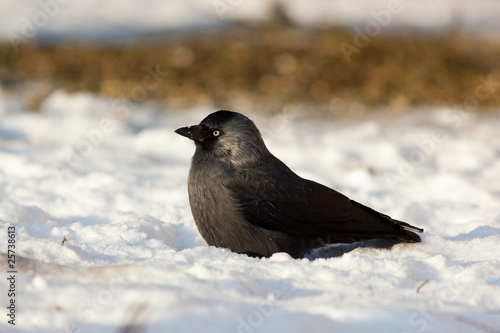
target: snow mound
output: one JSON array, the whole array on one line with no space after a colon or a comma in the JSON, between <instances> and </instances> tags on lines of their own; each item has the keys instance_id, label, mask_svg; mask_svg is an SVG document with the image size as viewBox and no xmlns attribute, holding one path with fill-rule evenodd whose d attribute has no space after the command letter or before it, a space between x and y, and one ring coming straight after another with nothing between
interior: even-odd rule
<instances>
[{"instance_id":1,"label":"snow mound","mask_svg":"<svg viewBox=\"0 0 500 333\"><path fill-rule=\"evenodd\" d=\"M40 113L30 113L16 106L15 96L5 96L0 108L0 261L7 264L7 227L16 226L17 312L16 327L0 321L0 331L39 332L112 332L123 331L164 332L327 332L338 331L361 332L465 332L498 330L500 303L500 214L498 206L500 198L500 140L494 140L500 123L498 116L469 116L465 122L449 121L449 114L463 115L456 110L445 109L388 120L369 115L354 121L313 121L299 114L288 114L286 123L277 124L276 119L248 114L267 135L269 149L299 174L332 187L382 212L424 228L422 244L400 244L388 249L375 242L340 244L313 252L307 259L294 260L282 252L263 260L207 246L197 231L189 208L186 180L194 144L172 132L180 126L195 124L214 109L199 109L184 113L161 112L140 104L135 111L118 117L111 110L112 101L91 95L56 92L43 105ZM5 277L0 283L3 293L8 289Z\"/></svg>"}]
</instances>

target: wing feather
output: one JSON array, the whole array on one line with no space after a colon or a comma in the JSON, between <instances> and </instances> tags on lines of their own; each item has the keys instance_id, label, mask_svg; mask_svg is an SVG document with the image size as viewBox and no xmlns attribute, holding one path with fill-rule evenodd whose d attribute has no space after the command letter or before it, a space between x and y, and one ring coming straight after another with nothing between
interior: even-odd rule
<instances>
[{"instance_id":1,"label":"wing feather","mask_svg":"<svg viewBox=\"0 0 500 333\"><path fill-rule=\"evenodd\" d=\"M294 173L280 161L276 159L261 164L271 166L267 168L257 166L251 169L238 170L231 182L225 185L234 193L239 202L241 211L247 220L254 225L267 229L276 230L307 239L322 239L323 243L339 243L352 242L372 238L389 238L412 242L420 242L420 237L405 228L421 232L423 231L404 222L393 219L370 208L351 200L342 194L332 189L312 181L303 179ZM280 170L279 174L272 170Z\"/></svg>"}]
</instances>

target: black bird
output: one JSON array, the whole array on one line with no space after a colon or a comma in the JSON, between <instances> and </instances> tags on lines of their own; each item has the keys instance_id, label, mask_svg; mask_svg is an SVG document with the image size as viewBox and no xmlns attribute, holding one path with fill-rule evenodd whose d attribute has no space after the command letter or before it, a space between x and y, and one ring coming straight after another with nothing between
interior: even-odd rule
<instances>
[{"instance_id":1,"label":"black bird","mask_svg":"<svg viewBox=\"0 0 500 333\"><path fill-rule=\"evenodd\" d=\"M227 248L235 252L266 258L276 252L285 252L295 258L301 257L312 249L335 243L348 243L377 238L389 239L395 242L420 242L420 236L408 230L423 232L421 229L378 212L355 201L334 190L315 182L301 178L269 152L258 129L250 119L239 113L222 110L209 115L198 125L179 128L175 132L194 141L196 148L191 164L188 181L189 199L193 216L200 233L209 245Z\"/></svg>"}]
</instances>

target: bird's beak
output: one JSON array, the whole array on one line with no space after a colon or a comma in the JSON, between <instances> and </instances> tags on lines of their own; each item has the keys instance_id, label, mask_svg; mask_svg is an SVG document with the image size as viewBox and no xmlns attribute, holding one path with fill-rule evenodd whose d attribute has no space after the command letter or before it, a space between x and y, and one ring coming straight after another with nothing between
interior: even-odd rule
<instances>
[{"instance_id":1,"label":"bird's beak","mask_svg":"<svg viewBox=\"0 0 500 333\"><path fill-rule=\"evenodd\" d=\"M194 126L187 127L183 127L176 130L175 129L175 133L196 141L202 142L205 140L206 136L206 129L204 126L200 125L192 125Z\"/></svg>"}]
</instances>

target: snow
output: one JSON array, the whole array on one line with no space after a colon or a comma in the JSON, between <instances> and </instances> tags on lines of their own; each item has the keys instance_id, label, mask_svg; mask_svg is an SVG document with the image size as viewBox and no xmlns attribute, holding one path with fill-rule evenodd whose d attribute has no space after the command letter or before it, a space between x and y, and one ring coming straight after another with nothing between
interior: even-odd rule
<instances>
[{"instance_id":1,"label":"snow","mask_svg":"<svg viewBox=\"0 0 500 333\"><path fill-rule=\"evenodd\" d=\"M7 227L16 226L17 312L16 326L8 325L5 316L0 322L0 332L196 332L476 332L497 332L500 325L500 212L498 208L500 197L500 141L496 139L500 118L496 115L481 115L448 108L408 113L397 118L380 115L356 114L351 120L325 115L325 120L307 118L301 111L288 107L274 116L255 115L249 110L238 110L253 118L264 134L270 150L301 176L326 184L367 205L425 229L422 244L401 244L387 250L375 242L336 246L316 251L307 258L296 261L283 252L262 260L207 246L197 231L189 207L186 181L194 144L173 132L177 127L196 124L214 109L206 107L182 112L162 110L151 104L136 104L116 110L116 101L85 93L71 94L57 91L46 100L38 113L26 111L18 95L0 92L0 248L2 266L6 272ZM2 307L6 306L7 279L1 278Z\"/></svg>"},{"instance_id":2,"label":"snow","mask_svg":"<svg viewBox=\"0 0 500 333\"><path fill-rule=\"evenodd\" d=\"M136 37L160 31L183 31L190 30L201 34L207 29L218 28L231 21L258 22L267 19L271 8L276 2L263 0L248 1L238 0L200 0L178 1L148 0L141 1L97 0L78 1L74 0L7 0L0 2L0 38L16 45L35 39L52 38L79 38L112 41ZM498 39L500 4L497 0L424 0L415 1L380 0L281 0L293 22L303 26L318 25L326 23L351 27L358 25L363 28L366 22L375 20L381 24L384 29L407 27L422 29L440 29L458 25L468 31L477 31L493 33Z\"/></svg>"}]
</instances>

